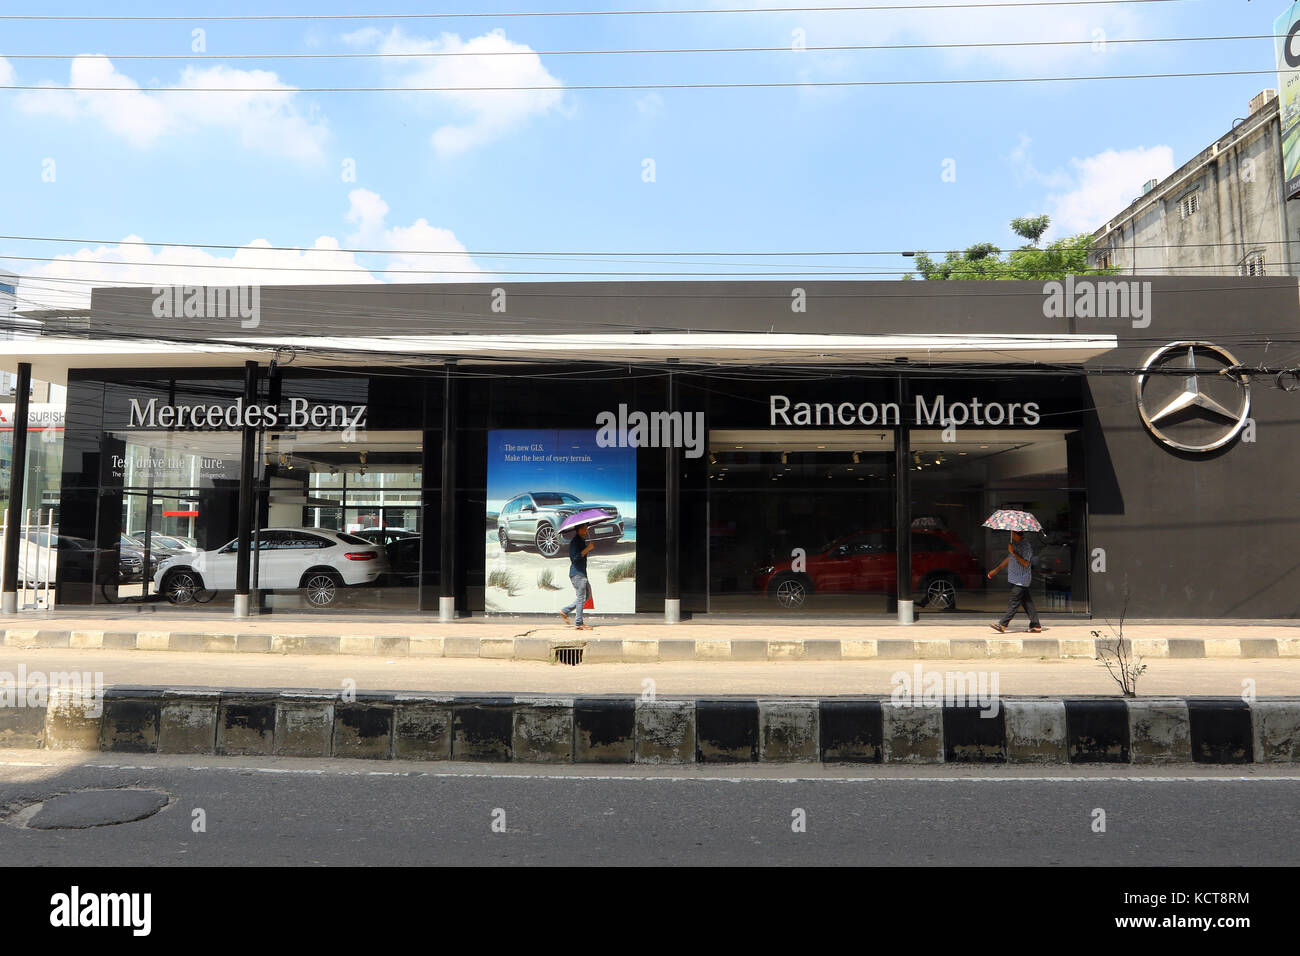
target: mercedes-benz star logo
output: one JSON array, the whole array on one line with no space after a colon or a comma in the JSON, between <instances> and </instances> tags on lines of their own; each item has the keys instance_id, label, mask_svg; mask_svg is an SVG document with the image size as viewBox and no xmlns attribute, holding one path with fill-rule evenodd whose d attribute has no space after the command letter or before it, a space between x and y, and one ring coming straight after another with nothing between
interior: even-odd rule
<instances>
[{"instance_id":1,"label":"mercedes-benz star logo","mask_svg":"<svg viewBox=\"0 0 1300 956\"><path fill-rule=\"evenodd\" d=\"M1217 370L1197 368L1197 352L1210 353L1222 360L1224 368L1241 364L1227 350L1207 342L1197 341L1174 342L1157 350L1148 357L1135 381L1137 407L1144 423L1152 435L1168 447L1190 452L1209 452L1225 446L1240 433L1248 420L1250 408L1250 388L1248 375L1232 378L1240 397L1237 409L1230 409L1202 389L1198 374L1217 375ZM1175 416L1191 410L1197 410L1225 423L1226 432L1213 441L1201 444L1190 444L1178 441L1158 426L1162 422L1168 424ZM1156 366L1172 369L1185 368L1182 389L1155 411L1149 412L1144 402L1144 390ZM1176 356L1166 364L1163 360L1170 355Z\"/></svg>"}]
</instances>

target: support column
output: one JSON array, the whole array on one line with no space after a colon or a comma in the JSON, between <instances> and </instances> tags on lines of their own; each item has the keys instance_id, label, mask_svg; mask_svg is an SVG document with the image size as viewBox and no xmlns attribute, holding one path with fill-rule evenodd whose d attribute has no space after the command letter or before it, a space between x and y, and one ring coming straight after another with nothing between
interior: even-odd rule
<instances>
[{"instance_id":1,"label":"support column","mask_svg":"<svg viewBox=\"0 0 1300 956\"><path fill-rule=\"evenodd\" d=\"M445 622L453 621L456 615L455 602L455 500L456 494L455 469L456 387L454 377L455 360L450 360L445 364L442 433L442 458L440 539L439 604L439 620Z\"/></svg>"},{"instance_id":2,"label":"support column","mask_svg":"<svg viewBox=\"0 0 1300 956\"><path fill-rule=\"evenodd\" d=\"M895 492L897 619L900 625L914 624L914 604L912 590L911 556L910 447L910 427L911 417L909 410L910 387L907 377L900 374L897 381L897 401L900 411L899 423L895 440L896 487Z\"/></svg>"},{"instance_id":3,"label":"support column","mask_svg":"<svg viewBox=\"0 0 1300 956\"><path fill-rule=\"evenodd\" d=\"M680 449L671 445L665 451L665 546L666 556L665 579L665 623L672 624L680 623L680 509L680 474L681 470ZM670 414L678 409L678 384L676 374L670 371L667 377L667 409Z\"/></svg>"},{"instance_id":4,"label":"support column","mask_svg":"<svg viewBox=\"0 0 1300 956\"><path fill-rule=\"evenodd\" d=\"M13 431L13 447L8 513L3 543L3 580L0 584L0 614L17 614L18 557L22 524L26 467L26 453L28 432L29 398L32 368L30 363L18 363Z\"/></svg>"},{"instance_id":5,"label":"support column","mask_svg":"<svg viewBox=\"0 0 1300 956\"><path fill-rule=\"evenodd\" d=\"M250 580L254 491L253 485L256 454L256 431L248 422L248 408L256 403L257 373L258 367L256 362L248 361L245 365L245 375L243 405L245 411L242 432L241 465L238 503L236 585L234 599L234 617L249 617L250 599Z\"/></svg>"}]
</instances>

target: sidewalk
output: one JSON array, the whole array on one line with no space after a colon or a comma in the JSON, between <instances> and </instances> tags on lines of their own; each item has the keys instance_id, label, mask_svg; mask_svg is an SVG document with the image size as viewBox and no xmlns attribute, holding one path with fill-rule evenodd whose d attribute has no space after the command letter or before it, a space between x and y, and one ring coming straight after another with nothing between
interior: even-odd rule
<instances>
[{"instance_id":1,"label":"sidewalk","mask_svg":"<svg viewBox=\"0 0 1300 956\"><path fill-rule=\"evenodd\" d=\"M132 651L0 648L0 675L44 675L90 671L101 674L105 686L258 688L267 690L354 687L358 693L387 691L489 694L544 694L701 695L766 694L787 696L890 695L896 688L894 677L901 672L914 681L917 666L925 672L980 672L997 681L997 692L1004 695L1093 695L1118 698L1118 687L1100 663L1090 660L909 661L905 660L742 662L637 662L575 667L539 662L464 659L242 654ZM1239 697L1249 679L1260 697L1300 696L1300 667L1287 660L1202 660L1154 661L1137 683L1140 695Z\"/></svg>"},{"instance_id":2,"label":"sidewalk","mask_svg":"<svg viewBox=\"0 0 1300 956\"><path fill-rule=\"evenodd\" d=\"M411 616L273 615L244 619L204 614L124 611L116 614L22 614L0 618L0 647L168 651L194 653L325 654L537 661L554 661L557 646L581 646L583 664L660 661L807 661L1045 659L1096 658L1098 647L1093 631L1112 644L1114 639L1105 622L1070 620L1050 624L1042 634L1028 634L1022 622L1003 635L991 630L986 619L927 615L917 625L903 626L873 620L862 623L737 622L734 618L669 625L640 618L597 623L591 631L578 632L551 618L483 618L445 623ZM1124 625L1135 653L1148 659L1300 659L1300 629L1295 622L1215 622L1181 623L1146 621Z\"/></svg>"}]
</instances>

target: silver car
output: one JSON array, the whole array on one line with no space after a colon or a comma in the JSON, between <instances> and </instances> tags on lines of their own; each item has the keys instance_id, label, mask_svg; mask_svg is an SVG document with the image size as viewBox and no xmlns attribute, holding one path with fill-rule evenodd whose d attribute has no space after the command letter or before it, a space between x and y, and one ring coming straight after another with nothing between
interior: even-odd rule
<instances>
[{"instance_id":1,"label":"silver car","mask_svg":"<svg viewBox=\"0 0 1300 956\"><path fill-rule=\"evenodd\" d=\"M517 495L506 502L497 518L497 534L502 550L506 552L514 551L526 546L533 548L544 557L556 557L563 552L564 538L559 532L560 524L574 513L585 510L596 509L611 515L614 520L592 527L589 536L593 542L616 542L624 535L624 524L617 508L609 503L584 501L575 495L563 492L533 492Z\"/></svg>"}]
</instances>

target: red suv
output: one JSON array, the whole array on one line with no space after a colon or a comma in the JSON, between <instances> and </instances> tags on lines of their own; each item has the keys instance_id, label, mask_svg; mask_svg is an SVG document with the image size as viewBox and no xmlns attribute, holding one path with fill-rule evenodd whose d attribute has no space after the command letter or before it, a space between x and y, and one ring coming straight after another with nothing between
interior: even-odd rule
<instances>
[{"instance_id":1,"label":"red suv","mask_svg":"<svg viewBox=\"0 0 1300 956\"><path fill-rule=\"evenodd\" d=\"M803 571L792 571L792 560L758 569L754 581L755 590L772 595L782 607L793 609L803 606L809 595L816 593L893 593L896 581L895 532L891 528L857 532L833 541L820 551L806 555ZM913 588L918 597L918 606L947 610L955 609L959 589L980 589L985 584L980 562L952 532L914 528L911 533Z\"/></svg>"}]
</instances>

